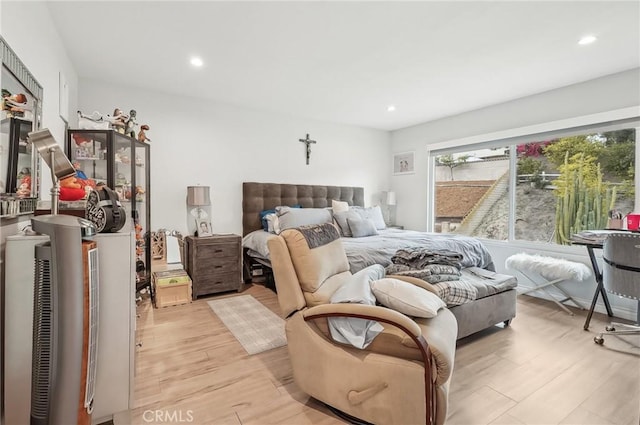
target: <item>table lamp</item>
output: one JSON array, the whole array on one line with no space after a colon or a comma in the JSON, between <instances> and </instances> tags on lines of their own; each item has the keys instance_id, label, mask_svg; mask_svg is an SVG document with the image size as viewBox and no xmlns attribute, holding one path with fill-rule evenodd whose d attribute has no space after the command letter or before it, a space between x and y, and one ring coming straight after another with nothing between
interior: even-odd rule
<instances>
[{"instance_id":1,"label":"table lamp","mask_svg":"<svg viewBox=\"0 0 640 425\"><path fill-rule=\"evenodd\" d=\"M190 214L195 217L196 229L197 234L198 225L204 221L206 222L209 215L203 207L211 205L210 198L210 186L187 186L187 203L188 207L191 207Z\"/></svg>"},{"instance_id":2,"label":"table lamp","mask_svg":"<svg viewBox=\"0 0 640 425\"><path fill-rule=\"evenodd\" d=\"M392 211L396 204L396 196L395 192L389 190L386 194L386 199L385 199L387 207L387 224L392 225L394 221L392 215L393 217Z\"/></svg>"}]
</instances>

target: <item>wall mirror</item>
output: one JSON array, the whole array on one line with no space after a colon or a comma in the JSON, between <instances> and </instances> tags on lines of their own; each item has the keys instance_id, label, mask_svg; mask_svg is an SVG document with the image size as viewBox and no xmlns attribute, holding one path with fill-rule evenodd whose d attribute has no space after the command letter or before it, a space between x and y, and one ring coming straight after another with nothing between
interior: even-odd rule
<instances>
[{"instance_id":1,"label":"wall mirror","mask_svg":"<svg viewBox=\"0 0 640 425\"><path fill-rule=\"evenodd\" d=\"M41 128L43 89L19 58L2 37L0 37L0 58L2 66L0 70L0 86L2 93L0 108L0 217L7 218L33 213L36 207L39 194L39 156L27 138L28 133Z\"/></svg>"}]
</instances>

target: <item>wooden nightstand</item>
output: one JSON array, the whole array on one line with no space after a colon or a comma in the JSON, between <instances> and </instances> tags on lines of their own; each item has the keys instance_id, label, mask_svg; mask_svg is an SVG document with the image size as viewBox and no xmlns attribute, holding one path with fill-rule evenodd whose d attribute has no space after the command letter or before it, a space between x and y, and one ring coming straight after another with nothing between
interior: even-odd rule
<instances>
[{"instance_id":1,"label":"wooden nightstand","mask_svg":"<svg viewBox=\"0 0 640 425\"><path fill-rule=\"evenodd\" d=\"M189 236L185 238L185 245L186 269L192 280L192 296L194 301L199 296L234 290L241 291L243 283L242 279L241 236L232 234L230 235L216 235L208 237L197 237Z\"/></svg>"}]
</instances>

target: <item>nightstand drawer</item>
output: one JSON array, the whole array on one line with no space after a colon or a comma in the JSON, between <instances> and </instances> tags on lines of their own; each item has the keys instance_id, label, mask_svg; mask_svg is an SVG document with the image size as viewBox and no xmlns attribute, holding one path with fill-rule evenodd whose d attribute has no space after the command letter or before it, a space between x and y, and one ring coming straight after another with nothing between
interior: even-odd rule
<instances>
[{"instance_id":1,"label":"nightstand drawer","mask_svg":"<svg viewBox=\"0 0 640 425\"><path fill-rule=\"evenodd\" d=\"M197 246L197 258L200 259L228 257L232 257L239 258L240 252L239 244L233 243L213 243L211 244L201 244Z\"/></svg>"},{"instance_id":2,"label":"nightstand drawer","mask_svg":"<svg viewBox=\"0 0 640 425\"><path fill-rule=\"evenodd\" d=\"M207 262L200 262L196 264L195 271L196 277L202 277L226 273L237 272L240 270L239 261L238 256L233 257L213 257Z\"/></svg>"},{"instance_id":3,"label":"nightstand drawer","mask_svg":"<svg viewBox=\"0 0 640 425\"><path fill-rule=\"evenodd\" d=\"M227 273L225 274L221 274L209 277L206 281L198 285L196 290L193 297L207 294L221 292L229 290L237 290L240 284L240 273Z\"/></svg>"}]
</instances>

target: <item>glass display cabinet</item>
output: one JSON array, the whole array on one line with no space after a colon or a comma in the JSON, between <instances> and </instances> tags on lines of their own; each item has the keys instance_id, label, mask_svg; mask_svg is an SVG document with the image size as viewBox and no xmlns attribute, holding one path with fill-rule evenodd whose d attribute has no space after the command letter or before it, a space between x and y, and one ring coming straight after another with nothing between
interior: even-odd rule
<instances>
[{"instance_id":1,"label":"glass display cabinet","mask_svg":"<svg viewBox=\"0 0 640 425\"><path fill-rule=\"evenodd\" d=\"M103 184L115 191L127 213L127 222L124 229L135 230L136 238L136 260L137 290L150 285L151 260L150 205L150 154L149 145L113 130L83 130L69 129L67 133L66 147L68 156L76 169L77 177L91 179L98 185Z\"/></svg>"},{"instance_id":2,"label":"glass display cabinet","mask_svg":"<svg viewBox=\"0 0 640 425\"><path fill-rule=\"evenodd\" d=\"M37 205L39 186L39 157L29 142L27 133L40 128L41 117L42 87L3 39L0 36L0 86L1 90L0 107L0 216L3 220L16 218L22 215L33 214Z\"/></svg>"},{"instance_id":3,"label":"glass display cabinet","mask_svg":"<svg viewBox=\"0 0 640 425\"><path fill-rule=\"evenodd\" d=\"M33 168L33 154L31 144L27 142L27 134L32 131L32 125L31 121L24 120L17 118L5 118L0 123L0 127L2 152L7 152L6 161L3 161L2 168L3 172L2 177L4 184L2 187L2 193L11 193L23 198L32 197L35 193L34 180L31 175L31 171Z\"/></svg>"},{"instance_id":4,"label":"glass display cabinet","mask_svg":"<svg viewBox=\"0 0 640 425\"><path fill-rule=\"evenodd\" d=\"M35 210L37 203L37 181L36 174L32 174L32 170L38 170L34 162L35 158L31 144L27 142L27 134L32 131L32 121L15 118L5 118L0 121L0 191L2 198L0 202L0 216L4 218L15 217L19 215L30 214Z\"/></svg>"}]
</instances>

